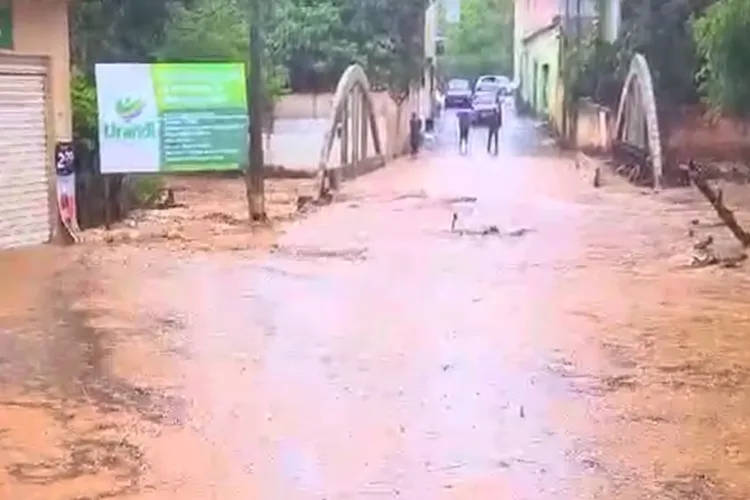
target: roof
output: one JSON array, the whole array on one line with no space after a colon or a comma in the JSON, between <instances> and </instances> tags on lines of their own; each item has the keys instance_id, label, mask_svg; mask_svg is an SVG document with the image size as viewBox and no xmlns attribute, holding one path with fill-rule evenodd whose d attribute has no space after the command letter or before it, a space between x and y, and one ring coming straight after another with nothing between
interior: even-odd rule
<instances>
[{"instance_id":1,"label":"roof","mask_svg":"<svg viewBox=\"0 0 750 500\"><path fill-rule=\"evenodd\" d=\"M522 39L522 43L526 44L543 35L553 31L560 28L561 24L561 20L560 16L555 16L552 21L552 22L532 32L526 36Z\"/></svg>"}]
</instances>

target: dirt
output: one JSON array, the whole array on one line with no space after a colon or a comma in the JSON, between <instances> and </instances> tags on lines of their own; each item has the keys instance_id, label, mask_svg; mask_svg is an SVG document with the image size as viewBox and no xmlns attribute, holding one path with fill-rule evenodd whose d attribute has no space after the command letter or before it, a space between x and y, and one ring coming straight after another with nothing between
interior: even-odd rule
<instances>
[{"instance_id":1,"label":"dirt","mask_svg":"<svg viewBox=\"0 0 750 500\"><path fill-rule=\"evenodd\" d=\"M675 499L736 500L750 498L750 397L750 357L748 353L750 270L745 262L734 269L676 267L670 260L712 234L715 246L732 240L693 188L653 192L605 181L598 189L570 159L532 147L525 121L506 127L501 156L488 158L477 143L466 158L449 149L419 160L397 163L349 184L338 201L269 232L268 249L249 254L224 244L220 231L257 246L251 226L246 228L241 184L198 185L176 193L188 208L164 222L191 236L186 242L162 239L109 244L99 239L72 249L49 247L0 255L0 442L0 499L57 500L120 498L128 500L276 499L611 500ZM750 220L748 186L728 186L724 194L743 224ZM459 228L498 228L492 237L448 237L453 213L459 212ZM297 209L288 184L276 220ZM146 216L137 229L156 231L157 221ZM501 237L516 228L534 228L515 237ZM201 237L214 252L194 251Z\"/></svg>"},{"instance_id":2,"label":"dirt","mask_svg":"<svg viewBox=\"0 0 750 500\"><path fill-rule=\"evenodd\" d=\"M281 224L294 220L298 215L298 199L312 196L315 192L315 179L267 179L265 184L266 194L266 208L269 224L254 225L249 222L244 179L208 178L190 176L167 178L166 185L174 191L177 207L160 210L138 210L127 219L113 226L110 230L94 229L84 232L83 237L86 246L97 245L166 246L177 249L206 251L217 250L245 250L257 248L266 248L272 243Z\"/></svg>"}]
</instances>

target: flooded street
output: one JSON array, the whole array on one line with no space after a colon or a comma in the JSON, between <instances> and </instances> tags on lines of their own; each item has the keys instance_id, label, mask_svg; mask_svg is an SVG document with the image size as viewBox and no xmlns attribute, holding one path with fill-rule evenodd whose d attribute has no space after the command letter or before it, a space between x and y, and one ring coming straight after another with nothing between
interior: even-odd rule
<instances>
[{"instance_id":1,"label":"flooded street","mask_svg":"<svg viewBox=\"0 0 750 500\"><path fill-rule=\"evenodd\" d=\"M445 121L442 152L400 161L345 186L336 203L286 225L270 251L209 251L123 244L28 250L0 255L0 468L0 498L9 500L386 499L548 500L750 499L750 274L744 269L688 269L674 258L691 246L686 234L693 219L713 223L711 209L688 188L655 195L614 183L596 190L569 158L560 155L531 122L518 119L504 129L497 159L484 153L485 130L476 131L469 156L459 156L452 144L454 122Z\"/></svg>"}]
</instances>

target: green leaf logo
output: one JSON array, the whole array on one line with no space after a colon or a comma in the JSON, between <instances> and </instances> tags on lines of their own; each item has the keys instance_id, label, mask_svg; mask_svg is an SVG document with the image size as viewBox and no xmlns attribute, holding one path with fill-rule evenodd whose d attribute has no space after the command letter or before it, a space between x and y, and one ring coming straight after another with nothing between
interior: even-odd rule
<instances>
[{"instance_id":1,"label":"green leaf logo","mask_svg":"<svg viewBox=\"0 0 750 500\"><path fill-rule=\"evenodd\" d=\"M115 107L117 113L125 122L129 122L138 117L143 111L146 104L143 99L124 98L117 101Z\"/></svg>"}]
</instances>

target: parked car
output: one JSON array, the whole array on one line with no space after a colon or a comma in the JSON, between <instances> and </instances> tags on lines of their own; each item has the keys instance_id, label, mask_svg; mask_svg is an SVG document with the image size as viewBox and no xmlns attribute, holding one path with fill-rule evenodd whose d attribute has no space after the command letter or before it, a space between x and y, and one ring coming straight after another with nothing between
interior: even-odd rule
<instances>
[{"instance_id":1,"label":"parked car","mask_svg":"<svg viewBox=\"0 0 750 500\"><path fill-rule=\"evenodd\" d=\"M505 96L512 95L514 90L512 81L507 77L500 75L482 75L477 80L475 87L475 93L477 93L480 88L488 90L493 89L501 96Z\"/></svg>"},{"instance_id":2,"label":"parked car","mask_svg":"<svg viewBox=\"0 0 750 500\"><path fill-rule=\"evenodd\" d=\"M486 120L498 107L500 105L497 92L480 92L475 94L473 100L472 105L474 121L475 124L483 124Z\"/></svg>"},{"instance_id":3,"label":"parked car","mask_svg":"<svg viewBox=\"0 0 750 500\"><path fill-rule=\"evenodd\" d=\"M445 108L456 107L470 107L472 102L472 93L470 81L465 79L452 79L448 82L445 94Z\"/></svg>"}]
</instances>

